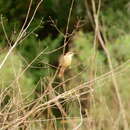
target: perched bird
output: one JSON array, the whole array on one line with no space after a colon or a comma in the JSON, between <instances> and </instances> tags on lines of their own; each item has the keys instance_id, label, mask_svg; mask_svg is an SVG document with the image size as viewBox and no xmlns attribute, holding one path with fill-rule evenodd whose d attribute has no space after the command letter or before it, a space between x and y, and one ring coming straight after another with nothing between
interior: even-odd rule
<instances>
[{"instance_id":1,"label":"perched bird","mask_svg":"<svg viewBox=\"0 0 130 130\"><path fill-rule=\"evenodd\" d=\"M59 66L60 68L59 73L59 77L63 77L64 73L66 69L66 68L70 66L72 61L72 58L74 54L73 52L67 52L66 54L61 56L59 60Z\"/></svg>"}]
</instances>

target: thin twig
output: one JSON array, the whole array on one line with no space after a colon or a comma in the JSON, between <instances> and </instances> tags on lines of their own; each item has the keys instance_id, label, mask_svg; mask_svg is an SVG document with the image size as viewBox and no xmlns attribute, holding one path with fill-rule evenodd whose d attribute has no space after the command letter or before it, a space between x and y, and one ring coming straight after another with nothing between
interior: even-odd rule
<instances>
[{"instance_id":1,"label":"thin twig","mask_svg":"<svg viewBox=\"0 0 130 130\"><path fill-rule=\"evenodd\" d=\"M74 130L78 130L81 126L83 123L82 108L81 103L78 95L76 95L79 105L80 113L80 123L74 128L72 129Z\"/></svg>"}]
</instances>

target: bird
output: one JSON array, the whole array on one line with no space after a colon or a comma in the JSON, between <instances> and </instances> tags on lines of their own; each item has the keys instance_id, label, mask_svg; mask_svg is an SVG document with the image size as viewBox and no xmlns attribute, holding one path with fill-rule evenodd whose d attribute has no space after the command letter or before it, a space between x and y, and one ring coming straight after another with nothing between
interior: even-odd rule
<instances>
[{"instance_id":1,"label":"bird","mask_svg":"<svg viewBox=\"0 0 130 130\"><path fill-rule=\"evenodd\" d=\"M74 53L69 51L70 52L65 53L67 54L61 55L61 57L59 59L59 64L60 70L59 71L59 75L58 75L60 78L64 76L64 73L66 69L67 68L71 65L73 54L74 56Z\"/></svg>"}]
</instances>

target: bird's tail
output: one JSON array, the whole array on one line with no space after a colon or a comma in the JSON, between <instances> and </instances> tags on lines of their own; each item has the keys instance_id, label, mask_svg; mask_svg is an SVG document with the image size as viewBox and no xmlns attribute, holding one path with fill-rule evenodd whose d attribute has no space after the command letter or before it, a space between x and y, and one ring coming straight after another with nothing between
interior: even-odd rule
<instances>
[{"instance_id":1,"label":"bird's tail","mask_svg":"<svg viewBox=\"0 0 130 130\"><path fill-rule=\"evenodd\" d=\"M66 67L61 67L59 71L59 76L58 74L59 78L60 78L64 76L65 68Z\"/></svg>"}]
</instances>

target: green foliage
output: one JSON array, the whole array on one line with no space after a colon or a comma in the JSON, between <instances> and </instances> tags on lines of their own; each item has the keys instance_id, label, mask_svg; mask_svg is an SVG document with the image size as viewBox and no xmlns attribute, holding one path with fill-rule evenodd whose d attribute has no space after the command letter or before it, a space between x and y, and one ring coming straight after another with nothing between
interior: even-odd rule
<instances>
[{"instance_id":1,"label":"green foliage","mask_svg":"<svg viewBox=\"0 0 130 130\"><path fill-rule=\"evenodd\" d=\"M127 2L124 3L126 4L121 4L123 1L122 2L120 1L117 8L107 8L107 11L106 9L101 12L101 18L103 21L104 25L103 29L104 29L108 39L111 40L113 40L114 38L114 40L123 35L130 32L129 29L130 31L129 15L129 13L127 11Z\"/></svg>"},{"instance_id":2,"label":"green foliage","mask_svg":"<svg viewBox=\"0 0 130 130\"><path fill-rule=\"evenodd\" d=\"M110 53L114 60L115 59L118 63L118 64L122 63L128 60L129 58L130 60L130 50L129 52L130 48L130 42L129 44L130 38L130 34L126 34L126 35L123 36L123 35L118 38L117 40L113 41L114 42L108 45L110 52Z\"/></svg>"},{"instance_id":3,"label":"green foliage","mask_svg":"<svg viewBox=\"0 0 130 130\"><path fill-rule=\"evenodd\" d=\"M99 108L95 110L97 110L97 114L95 114L93 115L101 116L100 112L102 112L102 116L106 116L107 113L108 115L107 111L105 111L104 107L102 108L101 104L104 103L106 104L103 104L108 106L108 109L111 109L113 114L117 115L116 114L115 110L116 112L115 104L117 104L116 94L115 92L114 85L112 81L112 78L109 78L104 81L97 82L97 84L95 84L96 90L96 97L101 97L100 102L103 102L101 103L96 103L96 108ZM108 46L107 46L111 56L112 63L114 68L118 67L118 66L123 64L128 61L129 61L130 57L130 45L129 43L130 39L129 34L126 34L121 36L115 40L112 41L112 43L108 43ZM130 66L128 62L122 69L126 70L125 71L120 73L121 74L115 74L117 83L119 90L119 92L121 96L121 98L125 107L126 112L129 116L129 113L128 106L130 98L129 91L130 93L129 81L130 73L129 68ZM108 65L105 65L106 70L110 70L109 69ZM92 110L95 112L96 112L94 109ZM98 118L100 117L95 117Z\"/></svg>"},{"instance_id":4,"label":"green foliage","mask_svg":"<svg viewBox=\"0 0 130 130\"><path fill-rule=\"evenodd\" d=\"M92 54L92 42L93 38L91 34L87 34L87 35L82 32L77 32L79 33L75 36L74 41L75 47L75 51L79 53L79 58L83 64L83 61L87 63L89 62L89 59Z\"/></svg>"},{"instance_id":5,"label":"green foliage","mask_svg":"<svg viewBox=\"0 0 130 130\"><path fill-rule=\"evenodd\" d=\"M108 63L107 58L103 50L100 50L96 49L94 53L94 50L92 45L93 41L92 42L93 39L92 34L85 34L82 32L78 32L75 37L73 42L75 51L78 52L78 56L75 57L73 63L75 65L79 63L85 67L86 65L87 67L87 71L83 71L83 72L80 77L80 80L83 81L88 81L90 76L91 76L89 72L92 71L96 72L96 76L99 76L106 73L110 70L109 67ZM130 59L130 45L129 43L130 39L130 35L128 34L121 36L115 40L112 41L112 43L107 43L107 47L111 56L112 63L114 68L124 63ZM104 80L106 81L100 81L96 83L95 83L94 87L96 90L96 98L101 97L101 99L106 100L107 104L112 107L114 107L114 106L116 98L115 91L113 85L112 79L110 78L106 79ZM126 100L125 105L128 105L128 100L130 99L129 92L129 82L130 72L128 69L127 73L123 74L117 76L117 82L119 87L120 93L124 102ZM77 67L76 68L76 72L80 72L82 70ZM98 107L98 103L97 102L97 107L99 110L100 111L102 109L100 105ZM96 54L93 62L91 61L94 55L95 54ZM104 110L104 115L106 114ZM115 100L111 100L114 98ZM129 67L129 64L128 66L125 67ZM93 64L94 62L94 66Z\"/></svg>"},{"instance_id":6,"label":"green foliage","mask_svg":"<svg viewBox=\"0 0 130 130\"><path fill-rule=\"evenodd\" d=\"M115 67L124 63L128 61L129 61L130 57L130 42L129 44L130 38L130 34L125 34L127 35L123 35L121 36L117 39L111 44L108 44L108 46L110 53L113 65L114 67L115 65ZM121 76L117 77L117 80L120 87L120 91L124 100L127 101L128 101L130 97L129 94L129 80L130 72L128 69L127 73L126 73ZM129 63L128 66L125 67L129 67Z\"/></svg>"},{"instance_id":7,"label":"green foliage","mask_svg":"<svg viewBox=\"0 0 130 130\"><path fill-rule=\"evenodd\" d=\"M80 31L81 32L78 32L74 38L73 45L74 43L74 51L76 51L78 53L75 58L74 61L75 62L74 65L76 64L79 65L78 69L79 73L82 69L79 68L87 68L87 70L85 69L84 73L81 75L85 78L82 79L86 80L89 76L89 71L93 70L94 72L97 68L98 69L97 74L100 74L105 71L102 69L105 68L105 64L104 62L106 58L106 57L103 52L104 51L99 51L96 49L94 50L93 42L93 38L94 38L92 33L86 33L86 34ZM86 76L87 74L87 78ZM92 61L93 60L95 61Z\"/></svg>"},{"instance_id":8,"label":"green foliage","mask_svg":"<svg viewBox=\"0 0 130 130\"><path fill-rule=\"evenodd\" d=\"M33 63L33 64L31 65L35 67L29 68L29 70L32 74L36 82L45 76L50 75L55 70L49 64L53 65L57 65L58 60L57 60L59 55L61 52L61 50L57 50L58 47L60 47L62 38L62 36L60 36L56 39L53 40L51 37L49 37L41 41L36 39L36 37L32 36L27 39L25 39L19 48L19 50L21 53L25 58L28 63L29 63L33 60L43 51L43 54L36 59Z\"/></svg>"},{"instance_id":9,"label":"green foliage","mask_svg":"<svg viewBox=\"0 0 130 130\"><path fill-rule=\"evenodd\" d=\"M8 57L8 58L6 62L0 71L1 76L0 81L0 89L3 90L8 88L12 90L12 94L14 94L13 93L17 95L19 93L21 93L23 100L32 101L34 99L34 95L33 91L35 90L35 85L34 87L33 81L31 77L31 76L25 74L21 75L22 70L23 66L22 60L21 59L19 55L14 52ZM6 54L7 53L4 53L0 55L0 61L2 61ZM18 80L17 78L20 76L20 77ZM8 96L12 96L14 95L8 95Z\"/></svg>"}]
</instances>

